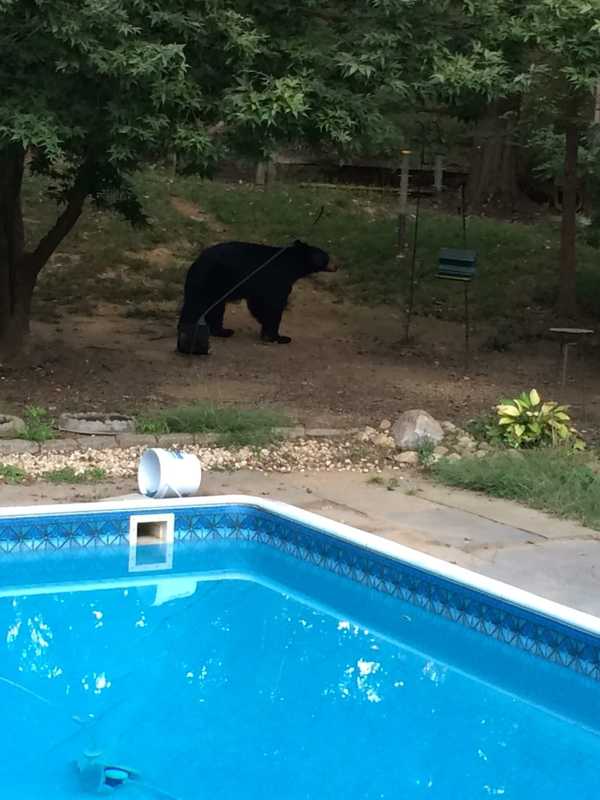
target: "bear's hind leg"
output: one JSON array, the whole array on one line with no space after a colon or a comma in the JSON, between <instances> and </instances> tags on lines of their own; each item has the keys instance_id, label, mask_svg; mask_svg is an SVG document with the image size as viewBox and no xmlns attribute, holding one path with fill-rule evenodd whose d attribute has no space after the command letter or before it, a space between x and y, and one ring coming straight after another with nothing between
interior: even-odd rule
<instances>
[{"instance_id":1,"label":"bear's hind leg","mask_svg":"<svg viewBox=\"0 0 600 800\"><path fill-rule=\"evenodd\" d=\"M223 322L225 310L225 302L221 302L214 308L204 315L210 331L210 335L214 337L228 338L234 335L234 331L223 327Z\"/></svg>"}]
</instances>

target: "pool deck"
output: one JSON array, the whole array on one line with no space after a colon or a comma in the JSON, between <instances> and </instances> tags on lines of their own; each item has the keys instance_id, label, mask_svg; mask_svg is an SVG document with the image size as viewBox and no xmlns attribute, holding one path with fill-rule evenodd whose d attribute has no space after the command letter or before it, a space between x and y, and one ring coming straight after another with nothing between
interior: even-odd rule
<instances>
[{"instance_id":1,"label":"pool deck","mask_svg":"<svg viewBox=\"0 0 600 800\"><path fill-rule=\"evenodd\" d=\"M206 473L202 489L203 495L246 494L280 500L425 552L580 610L600 616L600 533L567 521L558 520L508 501L497 500L467 492L434 486L417 478L404 477L392 492L384 486L369 483L366 475L351 473L260 474L256 472ZM0 486L0 506L91 500L127 495L135 491L134 480L118 483L101 483L90 486L54 485L39 483L28 486Z\"/></svg>"}]
</instances>

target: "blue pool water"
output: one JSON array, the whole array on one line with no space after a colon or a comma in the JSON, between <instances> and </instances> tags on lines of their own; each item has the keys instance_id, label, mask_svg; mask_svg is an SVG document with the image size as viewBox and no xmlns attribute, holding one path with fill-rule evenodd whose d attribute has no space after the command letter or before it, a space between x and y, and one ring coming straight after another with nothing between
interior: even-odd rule
<instances>
[{"instance_id":1,"label":"blue pool water","mask_svg":"<svg viewBox=\"0 0 600 800\"><path fill-rule=\"evenodd\" d=\"M132 779L114 788L104 785L106 796L120 798L324 800L388 800L499 798L530 800L560 798L597 799L600 756L600 683L547 661L260 543L232 541L176 543L173 571L130 575L122 568L127 546L42 554L23 551L0 557L0 796L4 800L72 800L99 795L95 767L103 764L131 771Z\"/></svg>"}]
</instances>

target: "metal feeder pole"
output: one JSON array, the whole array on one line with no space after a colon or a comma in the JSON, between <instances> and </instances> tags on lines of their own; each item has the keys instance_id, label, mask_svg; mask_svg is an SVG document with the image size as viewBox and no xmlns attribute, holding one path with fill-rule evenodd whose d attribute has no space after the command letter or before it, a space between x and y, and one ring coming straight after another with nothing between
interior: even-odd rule
<instances>
[{"instance_id":1,"label":"metal feeder pole","mask_svg":"<svg viewBox=\"0 0 600 800\"><path fill-rule=\"evenodd\" d=\"M467 280L465 283L464 295L465 303L465 371L468 372L470 365L470 328L469 305L469 283Z\"/></svg>"},{"instance_id":2,"label":"metal feeder pole","mask_svg":"<svg viewBox=\"0 0 600 800\"><path fill-rule=\"evenodd\" d=\"M470 326L469 303L469 293L468 295L469 280L465 284L465 371L468 372L470 365ZM465 181L461 186L461 204L462 220L463 246L466 251L467 245L466 205L465 194Z\"/></svg>"},{"instance_id":3,"label":"metal feeder pole","mask_svg":"<svg viewBox=\"0 0 600 800\"><path fill-rule=\"evenodd\" d=\"M401 175L398 219L398 244L401 249L405 248L408 208L408 195L410 168L410 160L411 150L402 150L402 156Z\"/></svg>"}]
</instances>

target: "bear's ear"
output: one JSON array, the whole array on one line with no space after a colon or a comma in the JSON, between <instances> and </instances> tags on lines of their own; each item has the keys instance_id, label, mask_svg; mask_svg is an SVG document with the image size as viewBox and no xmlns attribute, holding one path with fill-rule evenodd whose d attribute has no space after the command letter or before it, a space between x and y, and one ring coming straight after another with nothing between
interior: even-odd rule
<instances>
[{"instance_id":1,"label":"bear's ear","mask_svg":"<svg viewBox=\"0 0 600 800\"><path fill-rule=\"evenodd\" d=\"M301 240L297 239L294 242L294 246L296 247L300 247L305 246L303 242Z\"/></svg>"}]
</instances>

